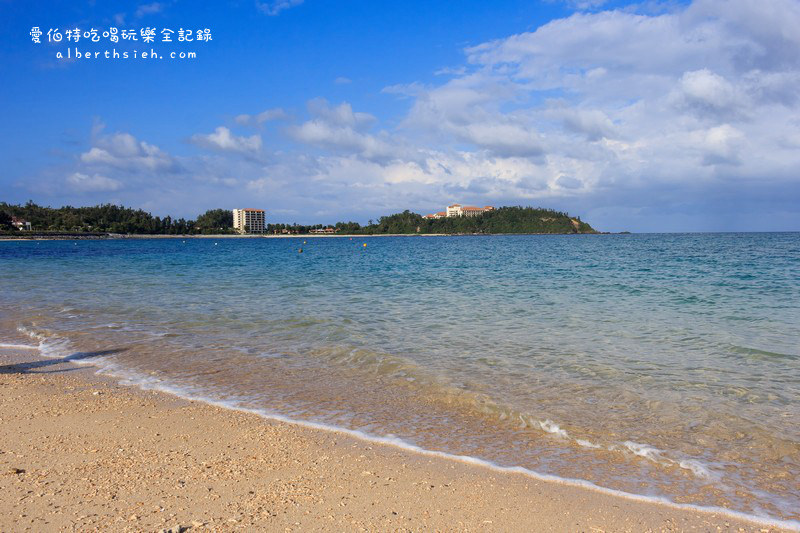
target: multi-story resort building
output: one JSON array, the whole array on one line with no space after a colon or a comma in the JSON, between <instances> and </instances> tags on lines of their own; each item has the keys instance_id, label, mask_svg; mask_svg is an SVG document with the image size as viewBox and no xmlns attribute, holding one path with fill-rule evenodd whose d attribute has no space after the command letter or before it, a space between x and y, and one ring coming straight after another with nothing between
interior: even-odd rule
<instances>
[{"instance_id":1,"label":"multi-story resort building","mask_svg":"<svg viewBox=\"0 0 800 533\"><path fill-rule=\"evenodd\" d=\"M463 206L460 204L454 204L446 207L446 211L426 215L422 218L429 219L436 219L448 217L456 217L463 216L474 217L495 209L493 206L478 207L472 206Z\"/></svg>"},{"instance_id":2,"label":"multi-story resort building","mask_svg":"<svg viewBox=\"0 0 800 533\"><path fill-rule=\"evenodd\" d=\"M265 229L265 211L260 209L244 208L246 209L233 209L233 227L240 233L264 233Z\"/></svg>"}]
</instances>

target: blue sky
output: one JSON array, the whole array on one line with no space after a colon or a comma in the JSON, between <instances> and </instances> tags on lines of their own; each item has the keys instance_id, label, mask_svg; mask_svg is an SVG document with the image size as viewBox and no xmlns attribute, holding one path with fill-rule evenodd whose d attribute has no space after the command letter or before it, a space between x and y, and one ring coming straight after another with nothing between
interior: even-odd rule
<instances>
[{"instance_id":1,"label":"blue sky","mask_svg":"<svg viewBox=\"0 0 800 533\"><path fill-rule=\"evenodd\" d=\"M576 213L599 229L643 231L800 230L800 7L798 0L700 0L692 2L530 1L476 2L391 2L300 0L217 2L44 2L0 1L0 28L6 37L0 49L2 119L0 123L0 201L34 201L46 205L120 203L164 215L193 217L209 208L263 207L273 221L309 223L372 219L405 209L427 214L449 203L546 206ZM211 42L135 44L87 41L33 44L31 27L69 29L209 28ZM83 53L110 50L194 51L196 59L56 59L56 53L76 48Z\"/></svg>"}]
</instances>

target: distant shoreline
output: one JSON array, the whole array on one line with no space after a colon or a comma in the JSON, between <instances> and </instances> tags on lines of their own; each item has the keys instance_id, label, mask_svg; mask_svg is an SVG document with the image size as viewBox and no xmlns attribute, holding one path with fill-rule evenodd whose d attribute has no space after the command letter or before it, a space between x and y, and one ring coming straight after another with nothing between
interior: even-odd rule
<instances>
[{"instance_id":1,"label":"distant shoreline","mask_svg":"<svg viewBox=\"0 0 800 533\"><path fill-rule=\"evenodd\" d=\"M0 235L0 241L58 240L115 240L138 239L252 239L265 238L269 239L314 238L361 238L384 237L443 237L466 236L492 236L525 235L595 235L628 234L631 232L588 232L586 233L462 233L448 234L444 233L384 234L311 234L278 235L268 234L227 234L191 235L125 234L86 235L77 234L57 235L30 235L26 236L6 235Z\"/></svg>"}]
</instances>

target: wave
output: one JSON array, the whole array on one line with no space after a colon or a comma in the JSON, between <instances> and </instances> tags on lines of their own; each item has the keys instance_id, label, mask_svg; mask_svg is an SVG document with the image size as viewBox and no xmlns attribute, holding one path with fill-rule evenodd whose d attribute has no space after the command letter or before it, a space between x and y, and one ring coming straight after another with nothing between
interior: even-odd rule
<instances>
[{"instance_id":1,"label":"wave","mask_svg":"<svg viewBox=\"0 0 800 533\"><path fill-rule=\"evenodd\" d=\"M691 472L696 476L704 479L715 480L720 478L716 474L712 474L711 470L702 463L693 459L675 460L665 457L665 451L645 444L638 443L631 441L626 441L622 443L624 447L634 454L660 465L667 466L676 465Z\"/></svg>"},{"instance_id":2,"label":"wave","mask_svg":"<svg viewBox=\"0 0 800 533\"><path fill-rule=\"evenodd\" d=\"M469 410L476 414L512 424L519 429L530 429L544 432L554 437L586 449L603 450L625 454L630 453L661 466L670 467L676 466L689 472L697 478L706 481L718 480L720 476L712 472L711 468L695 458L687 457L670 458L668 452L649 445L628 441L602 444L572 435L553 420L519 411L510 406L498 403L487 395L467 390L448 384L437 376L431 374L410 359L392 354L381 353L366 349L341 346L312 350L309 355L326 360L326 364L342 365L354 370L396 379L403 383L425 391L442 403L450 406ZM48 337L24 327L18 327L19 331L39 341L39 349L43 356L51 358L68 358L76 356L68 341L52 334ZM76 363L102 365L99 361L75 361ZM268 358L276 355L264 353Z\"/></svg>"},{"instance_id":3,"label":"wave","mask_svg":"<svg viewBox=\"0 0 800 533\"><path fill-rule=\"evenodd\" d=\"M795 360L800 359L800 355L789 353L783 353L770 351L749 347L732 344L730 346L730 350L736 353L756 359L784 359Z\"/></svg>"},{"instance_id":4,"label":"wave","mask_svg":"<svg viewBox=\"0 0 800 533\"><path fill-rule=\"evenodd\" d=\"M381 436L322 423L295 419L264 409L247 407L234 400L227 401L214 399L188 387L175 386L156 378L131 373L112 363L103 362L98 372L119 379L122 384L132 386L144 390L156 390L189 401L196 401L224 409L253 414L265 419L307 428L346 435L362 441L390 446L421 455L471 464L499 472L521 474L537 480L592 490L597 492L631 500L662 505L681 510L718 514L767 526L777 527L800 532L800 521L779 519L766 515L752 514L715 506L706 506L678 503L663 497L642 495L601 486L589 481L542 473L520 466L504 466L481 458L426 449L393 436Z\"/></svg>"},{"instance_id":5,"label":"wave","mask_svg":"<svg viewBox=\"0 0 800 533\"><path fill-rule=\"evenodd\" d=\"M43 357L52 359L63 358L67 358L74 353L70 349L69 340L60 338L53 335L49 337L43 334L31 330L22 325L17 328L19 332L27 335L31 338L38 341L37 349Z\"/></svg>"},{"instance_id":6,"label":"wave","mask_svg":"<svg viewBox=\"0 0 800 533\"><path fill-rule=\"evenodd\" d=\"M97 373L119 379L121 384L136 387L143 390L157 390L186 400L197 401L227 409L254 414L263 418L305 427L345 434L362 440L389 445L416 453L474 464L500 472L519 473L536 479L585 488L637 501L656 503L680 509L722 514L730 517L793 530L800 531L800 521L780 519L764 514L752 514L720 507L677 503L665 497L647 496L601 486L590 481L541 473L522 466L504 466L482 458L426 449L394 436L383 436L324 423L297 419L265 409L246 406L242 400L221 400L208 396L204 390L184 385L180 386L158 378L133 372L108 359L71 359L80 352L73 349L69 340L53 334L46 335L22 326L16 329L39 342L37 346L0 344L0 346L24 346L28 349L37 350L45 358L56 358L82 365L91 365L98 368ZM551 419L542 420L507 409L491 402L500 411L493 411L502 419L516 418L522 427L535 428L559 438L574 442L581 447L631 453L652 462L666 466L676 466L689 471L699 478L712 479L717 478L704 464L693 459L672 459L666 456L667 452L646 444L629 441L605 446L572 436ZM407 377L419 375L408 365L408 361L392 356L374 356L351 352L347 357L340 351L338 360L368 362L388 373ZM470 395L469 402L486 412L487 398L459 389L455 389L463 402Z\"/></svg>"},{"instance_id":7,"label":"wave","mask_svg":"<svg viewBox=\"0 0 800 533\"><path fill-rule=\"evenodd\" d=\"M645 444L638 444L630 442L600 444L571 434L550 418L537 416L497 402L487 395L451 385L437 376L431 374L412 360L398 355L376 352L368 349L343 346L334 346L310 351L310 355L324 359L327 364L341 365L361 372L394 378L406 383L412 383L421 390L424 389L441 403L470 410L479 415L515 425L519 429L529 429L542 431L552 436L588 449L604 450L626 454L631 453L659 465L667 467L676 466L703 480L715 480L720 477L712 472L711 468L695 458L687 457L670 458L668 452Z\"/></svg>"},{"instance_id":8,"label":"wave","mask_svg":"<svg viewBox=\"0 0 800 533\"><path fill-rule=\"evenodd\" d=\"M35 346L29 345L18 344L0 343L0 349L28 350L39 350L39 346Z\"/></svg>"}]
</instances>

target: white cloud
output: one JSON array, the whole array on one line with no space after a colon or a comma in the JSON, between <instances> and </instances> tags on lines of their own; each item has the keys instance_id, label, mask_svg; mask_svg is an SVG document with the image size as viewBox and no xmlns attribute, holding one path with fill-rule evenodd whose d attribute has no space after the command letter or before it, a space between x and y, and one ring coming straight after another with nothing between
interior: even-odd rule
<instances>
[{"instance_id":1,"label":"white cloud","mask_svg":"<svg viewBox=\"0 0 800 533\"><path fill-rule=\"evenodd\" d=\"M376 119L372 114L354 111L349 103L343 103L332 108L325 99L315 99L308 102L307 106L312 118L302 124L290 127L288 131L291 137L299 142L329 149L355 153L367 159L390 159L402 156L405 151L402 145L392 140L385 131L374 135L367 132Z\"/></svg>"},{"instance_id":2,"label":"white cloud","mask_svg":"<svg viewBox=\"0 0 800 533\"><path fill-rule=\"evenodd\" d=\"M569 8L577 10L590 10L599 8L606 4L607 4L608 0L563 0Z\"/></svg>"},{"instance_id":3,"label":"white cloud","mask_svg":"<svg viewBox=\"0 0 800 533\"><path fill-rule=\"evenodd\" d=\"M310 113L315 116L333 125L348 127L360 127L371 124L376 120L374 116L370 114L361 112L354 112L350 104L346 102L332 108L325 99L317 98L308 102L307 106Z\"/></svg>"},{"instance_id":4,"label":"white cloud","mask_svg":"<svg viewBox=\"0 0 800 533\"><path fill-rule=\"evenodd\" d=\"M403 125L408 130L421 129L435 132L440 141L449 138L470 144L479 149L486 149L496 156L505 157L527 156L538 157L543 153L542 140L531 116L526 113L510 112L504 113L499 111L498 106L502 101L514 101L517 91L513 86L492 76L486 77L470 75L450 81L439 87L426 90L416 87L416 101Z\"/></svg>"},{"instance_id":5,"label":"white cloud","mask_svg":"<svg viewBox=\"0 0 800 533\"><path fill-rule=\"evenodd\" d=\"M285 10L302 4L304 0L270 0L272 1L260 2L256 2L258 9L270 16L275 16Z\"/></svg>"},{"instance_id":6,"label":"white cloud","mask_svg":"<svg viewBox=\"0 0 800 533\"><path fill-rule=\"evenodd\" d=\"M517 122L511 119L505 122L486 121L467 124L456 130L459 137L479 147L488 149L494 154L502 157L527 156L539 156L543 154L541 139L537 132L526 124Z\"/></svg>"},{"instance_id":7,"label":"white cloud","mask_svg":"<svg viewBox=\"0 0 800 533\"><path fill-rule=\"evenodd\" d=\"M104 166L133 171L172 171L177 169L177 162L168 154L157 147L144 141L140 141L130 134L126 133L117 133L109 136L99 136L95 140L94 146L80 155L80 160L84 163L91 166Z\"/></svg>"},{"instance_id":8,"label":"white cloud","mask_svg":"<svg viewBox=\"0 0 800 533\"><path fill-rule=\"evenodd\" d=\"M404 97L416 97L426 92L427 88L422 84L418 82L414 82L407 84L398 84L384 87L381 92L385 94L392 94Z\"/></svg>"},{"instance_id":9,"label":"white cloud","mask_svg":"<svg viewBox=\"0 0 800 533\"><path fill-rule=\"evenodd\" d=\"M201 147L212 150L234 152L249 154L253 154L261 151L262 141L260 135L255 135L248 137L233 135L229 129L223 126L219 126L213 133L207 134L196 134L191 137L190 141Z\"/></svg>"},{"instance_id":10,"label":"white cloud","mask_svg":"<svg viewBox=\"0 0 800 533\"><path fill-rule=\"evenodd\" d=\"M701 149L703 164L707 165L726 164L730 164L735 165L740 164L744 145L746 141L745 135L737 129L727 124L714 127L707 130L695 133L693 137L697 140L697 144Z\"/></svg>"},{"instance_id":11,"label":"white cloud","mask_svg":"<svg viewBox=\"0 0 800 533\"><path fill-rule=\"evenodd\" d=\"M246 125L260 125L270 121L285 120L289 118L288 114L281 108L271 108L255 115L245 114L237 115L234 119L237 124L245 126Z\"/></svg>"},{"instance_id":12,"label":"white cloud","mask_svg":"<svg viewBox=\"0 0 800 533\"><path fill-rule=\"evenodd\" d=\"M740 115L753 105L747 101L743 90L735 87L723 77L705 68L700 70L684 72L670 96L677 106L699 115L706 115L719 116L723 118Z\"/></svg>"},{"instance_id":13,"label":"white cloud","mask_svg":"<svg viewBox=\"0 0 800 533\"><path fill-rule=\"evenodd\" d=\"M279 120L284 120L288 118L287 113L283 109L279 108L272 108L274 109L269 109L257 114L255 118L258 123L261 124L268 121Z\"/></svg>"},{"instance_id":14,"label":"white cloud","mask_svg":"<svg viewBox=\"0 0 800 533\"><path fill-rule=\"evenodd\" d=\"M116 191L122 188L122 182L97 174L90 175L79 172L75 172L68 176L66 180L71 189L81 192Z\"/></svg>"},{"instance_id":15,"label":"white cloud","mask_svg":"<svg viewBox=\"0 0 800 533\"><path fill-rule=\"evenodd\" d=\"M587 141L597 141L606 138L614 138L616 134L614 125L608 116L604 111L597 109L585 109L566 105L562 101L555 103L543 112L542 116L562 121L565 132L572 132L583 135Z\"/></svg>"},{"instance_id":16,"label":"white cloud","mask_svg":"<svg viewBox=\"0 0 800 533\"><path fill-rule=\"evenodd\" d=\"M164 6L161 2L153 2L151 3L139 5L134 15L138 18L151 14L159 13L163 10Z\"/></svg>"}]
</instances>

